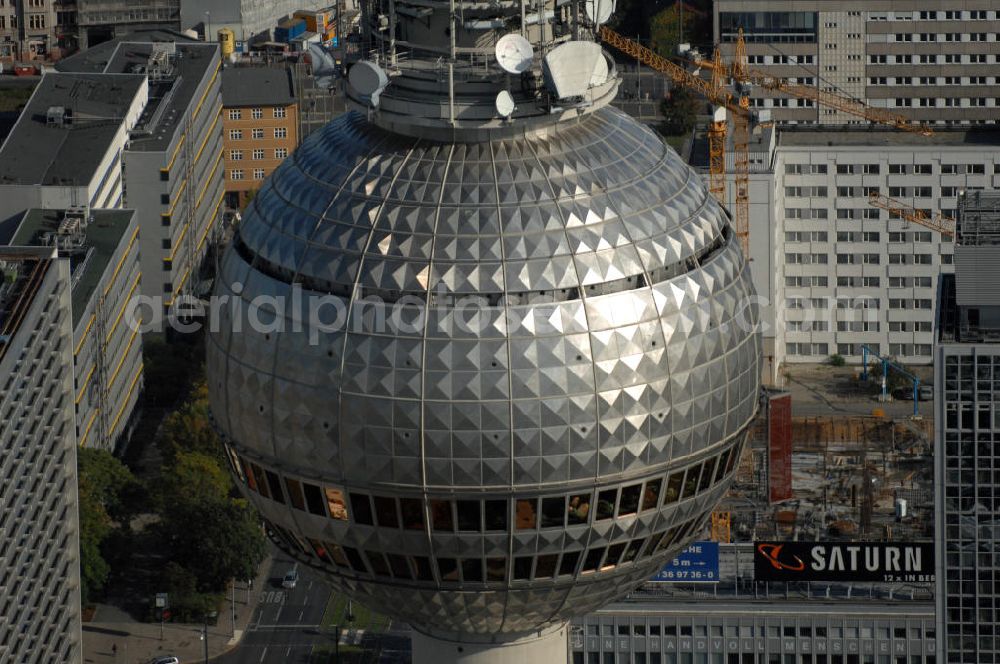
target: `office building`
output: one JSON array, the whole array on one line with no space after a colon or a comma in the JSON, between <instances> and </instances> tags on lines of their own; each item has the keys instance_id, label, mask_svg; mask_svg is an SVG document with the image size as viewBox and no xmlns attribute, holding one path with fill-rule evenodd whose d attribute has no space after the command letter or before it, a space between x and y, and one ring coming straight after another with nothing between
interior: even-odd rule
<instances>
[{"instance_id":1,"label":"office building","mask_svg":"<svg viewBox=\"0 0 1000 664\"><path fill-rule=\"evenodd\" d=\"M915 366L933 361L935 302L940 274L953 272L953 241L945 234L895 217L870 202L873 191L935 218L939 212L950 220L955 216L960 192L993 188L1000 184L1000 133L989 129L937 128L931 137L884 128L787 126L779 128L773 138L765 128L750 143L750 254L755 286L760 296L766 365L776 370L783 363L817 363L837 353L853 364L862 361L862 345ZM695 149L690 158L707 179L707 150ZM735 188L731 180L727 190L731 206Z\"/></svg>"},{"instance_id":2,"label":"office building","mask_svg":"<svg viewBox=\"0 0 1000 664\"><path fill-rule=\"evenodd\" d=\"M230 207L242 209L251 193L260 189L265 179L299 144L298 102L293 85L292 70L287 67L230 67L222 71L223 139L226 196Z\"/></svg>"},{"instance_id":3,"label":"office building","mask_svg":"<svg viewBox=\"0 0 1000 664\"><path fill-rule=\"evenodd\" d=\"M0 628L0 662L82 663L79 561L79 535L73 402L71 294L68 261L58 259L55 247L37 248L0 247L0 449L0 473L5 479L0 484Z\"/></svg>"},{"instance_id":4,"label":"office building","mask_svg":"<svg viewBox=\"0 0 1000 664\"><path fill-rule=\"evenodd\" d=\"M296 10L314 10L324 8L330 4L330 0L180 0L181 29L196 29L203 34L215 35L219 29L226 28L232 29L238 41L242 42L265 41L269 40L279 20L292 15Z\"/></svg>"},{"instance_id":5,"label":"office building","mask_svg":"<svg viewBox=\"0 0 1000 664\"><path fill-rule=\"evenodd\" d=\"M100 448L112 451L131 425L142 384L142 337L127 312L132 298L140 292L139 227L133 210L50 210L30 209L8 243L15 246L54 246L69 262L72 285L71 304L73 335L74 400L76 413L75 436L78 446Z\"/></svg>"},{"instance_id":6,"label":"office building","mask_svg":"<svg viewBox=\"0 0 1000 664\"><path fill-rule=\"evenodd\" d=\"M131 72L142 72L148 80L148 98L137 126L129 133L128 149L124 152L121 167L126 195L124 204L136 210L140 231L140 253L142 268L142 291L145 296L160 298L167 309L179 295L197 290L201 262L218 228L223 200L223 182L220 75L221 61L217 44L203 44L161 30L131 34L127 40L113 40L60 62L59 70L100 74L111 82Z\"/></svg>"},{"instance_id":7,"label":"office building","mask_svg":"<svg viewBox=\"0 0 1000 664\"><path fill-rule=\"evenodd\" d=\"M133 0L76 0L78 29L78 39L80 48L85 49L112 39L122 37L135 31L155 29L180 30L180 0L144 0L140 3Z\"/></svg>"},{"instance_id":8,"label":"office building","mask_svg":"<svg viewBox=\"0 0 1000 664\"><path fill-rule=\"evenodd\" d=\"M36 60L56 60L76 49L76 35L77 13L75 3L56 0L12 0L0 6L0 64Z\"/></svg>"},{"instance_id":9,"label":"office building","mask_svg":"<svg viewBox=\"0 0 1000 664\"><path fill-rule=\"evenodd\" d=\"M146 77L139 74L125 74L111 77L92 73L56 73L45 75L37 86L12 130L0 148L0 225L19 219L28 208L64 209L71 207L111 208L121 206L125 200L121 164L132 131L140 122L148 103L149 87Z\"/></svg>"},{"instance_id":10,"label":"office building","mask_svg":"<svg viewBox=\"0 0 1000 664\"><path fill-rule=\"evenodd\" d=\"M1000 435L1000 262L1000 195L992 191L971 193L959 201L955 275L946 277L940 292L938 341L935 351L935 489L937 505L937 620L940 635L939 660L945 662L987 664L1000 661L1000 530L996 517L1000 509L1000 464L996 450Z\"/></svg>"},{"instance_id":11,"label":"office building","mask_svg":"<svg viewBox=\"0 0 1000 664\"><path fill-rule=\"evenodd\" d=\"M1000 9L993 0L955 0L947 2L916 0L718 0L713 3L715 43L720 43L724 56L731 57L739 28L744 30L750 67L798 83L863 101L870 106L888 109L920 122L939 124L972 124L996 122L1000 101L990 88L998 83L997 69L1000 62ZM865 123L864 119L802 100L756 88L752 100L754 107L772 109L774 120L781 122L830 124Z\"/></svg>"}]
</instances>

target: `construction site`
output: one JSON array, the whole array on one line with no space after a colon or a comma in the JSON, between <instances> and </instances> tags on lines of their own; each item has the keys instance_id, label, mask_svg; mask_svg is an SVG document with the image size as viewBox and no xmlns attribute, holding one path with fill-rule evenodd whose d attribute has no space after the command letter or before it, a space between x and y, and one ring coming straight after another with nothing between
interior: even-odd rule
<instances>
[{"instance_id":1,"label":"construction site","mask_svg":"<svg viewBox=\"0 0 1000 664\"><path fill-rule=\"evenodd\" d=\"M933 539L933 469L932 450L933 420L904 417L825 416L791 417L773 406L762 409L730 493L713 517L713 539L724 542L750 542L760 540L815 540L917 541Z\"/></svg>"}]
</instances>

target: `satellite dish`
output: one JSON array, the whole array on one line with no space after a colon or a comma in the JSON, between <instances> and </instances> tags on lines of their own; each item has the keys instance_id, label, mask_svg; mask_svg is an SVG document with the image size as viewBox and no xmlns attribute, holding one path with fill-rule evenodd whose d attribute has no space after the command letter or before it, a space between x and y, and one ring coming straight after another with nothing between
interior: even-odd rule
<instances>
[{"instance_id":1,"label":"satellite dish","mask_svg":"<svg viewBox=\"0 0 1000 664\"><path fill-rule=\"evenodd\" d=\"M373 62L367 61L359 61L350 68L348 79L351 86L363 99L367 99L373 106L377 106L380 94L388 85L388 77L383 69Z\"/></svg>"},{"instance_id":2,"label":"satellite dish","mask_svg":"<svg viewBox=\"0 0 1000 664\"><path fill-rule=\"evenodd\" d=\"M570 41L555 48L546 55L543 62L546 84L558 99L584 96L589 89L600 65L607 66L601 47L597 43L586 41Z\"/></svg>"},{"instance_id":3,"label":"satellite dish","mask_svg":"<svg viewBox=\"0 0 1000 664\"><path fill-rule=\"evenodd\" d=\"M520 34L508 34L498 40L495 51L498 63L503 70L511 74L520 74L530 69L534 56L534 51L530 42Z\"/></svg>"},{"instance_id":4,"label":"satellite dish","mask_svg":"<svg viewBox=\"0 0 1000 664\"><path fill-rule=\"evenodd\" d=\"M608 21L616 9L616 0L585 0L585 12L590 21L597 25L602 25Z\"/></svg>"},{"instance_id":5,"label":"satellite dish","mask_svg":"<svg viewBox=\"0 0 1000 664\"><path fill-rule=\"evenodd\" d=\"M601 85L605 83L610 75L610 71L607 60L602 53L598 61L596 66L592 74L590 85L595 86Z\"/></svg>"},{"instance_id":6,"label":"satellite dish","mask_svg":"<svg viewBox=\"0 0 1000 664\"><path fill-rule=\"evenodd\" d=\"M504 118L510 118L516 108L515 102L513 97L509 91L503 90L496 97L496 110L499 115Z\"/></svg>"}]
</instances>

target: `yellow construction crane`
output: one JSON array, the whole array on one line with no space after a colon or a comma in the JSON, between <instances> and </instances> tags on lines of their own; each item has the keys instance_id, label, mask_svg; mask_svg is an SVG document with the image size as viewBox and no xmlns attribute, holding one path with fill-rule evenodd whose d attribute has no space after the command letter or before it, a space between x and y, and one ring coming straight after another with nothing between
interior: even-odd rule
<instances>
[{"instance_id":1,"label":"yellow construction crane","mask_svg":"<svg viewBox=\"0 0 1000 664\"><path fill-rule=\"evenodd\" d=\"M954 237L956 228L954 219L938 212L934 217L923 210L915 208L900 201L872 191L869 198L869 205L889 211L889 218L897 218L920 225L935 231L946 237Z\"/></svg>"},{"instance_id":2,"label":"yellow construction crane","mask_svg":"<svg viewBox=\"0 0 1000 664\"><path fill-rule=\"evenodd\" d=\"M736 189L736 199L733 217L734 229L748 261L749 259L749 157L748 153L750 112L748 98L744 95L737 99L724 87L722 75L724 71L720 55L716 54L718 65L713 71L712 81L708 81L605 26L600 26L599 35L603 41L657 71L669 77L674 84L695 90L718 107L709 129L710 157L710 190L721 203L725 204L725 141L727 133L726 112L732 113L734 120L734 174ZM744 46L743 67L746 62Z\"/></svg>"}]
</instances>

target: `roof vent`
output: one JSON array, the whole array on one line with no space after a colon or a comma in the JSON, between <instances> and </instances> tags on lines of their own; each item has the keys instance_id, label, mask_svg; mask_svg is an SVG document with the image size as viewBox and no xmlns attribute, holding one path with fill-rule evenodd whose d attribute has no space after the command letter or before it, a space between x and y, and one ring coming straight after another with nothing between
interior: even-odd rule
<instances>
[{"instance_id":1,"label":"roof vent","mask_svg":"<svg viewBox=\"0 0 1000 664\"><path fill-rule=\"evenodd\" d=\"M50 126L64 126L70 124L72 119L72 110L63 106L52 106L47 109L46 116L46 124Z\"/></svg>"}]
</instances>

